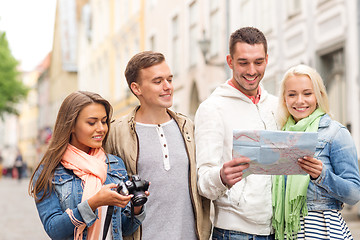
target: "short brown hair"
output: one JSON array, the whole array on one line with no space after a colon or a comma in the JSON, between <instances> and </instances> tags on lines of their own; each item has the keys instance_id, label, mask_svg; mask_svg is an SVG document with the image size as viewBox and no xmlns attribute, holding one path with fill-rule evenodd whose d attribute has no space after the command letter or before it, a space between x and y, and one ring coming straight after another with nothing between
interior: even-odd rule
<instances>
[{"instance_id":1,"label":"short brown hair","mask_svg":"<svg viewBox=\"0 0 360 240\"><path fill-rule=\"evenodd\" d=\"M131 58L126 67L125 74L126 79L129 87L131 91L131 83L136 82L137 82L139 73L141 69L144 69L161 63L165 61L165 58L163 54L157 52L149 51L145 51L138 53Z\"/></svg>"},{"instance_id":2,"label":"short brown hair","mask_svg":"<svg viewBox=\"0 0 360 240\"><path fill-rule=\"evenodd\" d=\"M263 44L265 52L266 55L267 53L267 42L266 38L262 32L256 28L252 27L244 27L239 29L232 33L230 38L229 45L230 56L233 57L233 55L235 51L235 46L237 42L241 42L246 43L251 45L258 44Z\"/></svg>"}]
</instances>

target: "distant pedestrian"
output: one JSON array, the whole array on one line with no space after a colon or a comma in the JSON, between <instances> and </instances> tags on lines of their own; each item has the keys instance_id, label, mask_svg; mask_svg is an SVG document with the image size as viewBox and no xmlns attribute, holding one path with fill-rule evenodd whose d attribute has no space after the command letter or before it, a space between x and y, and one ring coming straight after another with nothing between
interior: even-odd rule
<instances>
[{"instance_id":1,"label":"distant pedestrian","mask_svg":"<svg viewBox=\"0 0 360 240\"><path fill-rule=\"evenodd\" d=\"M17 180L21 180L22 176L23 168L23 158L21 153L18 149L18 151L17 155L15 159L14 166L16 168L17 172L17 176L15 176L19 179Z\"/></svg>"},{"instance_id":2,"label":"distant pedestrian","mask_svg":"<svg viewBox=\"0 0 360 240\"><path fill-rule=\"evenodd\" d=\"M3 172L3 158L1 152L0 153L0 178L2 178Z\"/></svg>"}]
</instances>

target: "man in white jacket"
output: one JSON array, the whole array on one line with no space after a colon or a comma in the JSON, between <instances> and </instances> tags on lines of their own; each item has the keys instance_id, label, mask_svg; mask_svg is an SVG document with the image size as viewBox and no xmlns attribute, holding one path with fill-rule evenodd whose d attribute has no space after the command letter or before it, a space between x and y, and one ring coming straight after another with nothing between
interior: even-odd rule
<instances>
[{"instance_id":1,"label":"man in white jacket","mask_svg":"<svg viewBox=\"0 0 360 240\"><path fill-rule=\"evenodd\" d=\"M199 106L195 118L195 134L198 175L198 186L200 194L213 201L215 209L213 239L274 239L271 224L272 213L271 192L271 176L265 175L251 175L243 179L242 171L248 167L250 159L243 157L232 160L232 135L233 129L253 130L251 129L277 130L275 115L277 100L275 96L269 94L259 83L263 77L268 60L266 39L263 33L256 28L246 27L237 30L230 36L230 53L227 57L227 64L232 70L233 74L232 78L221 85Z\"/></svg>"}]
</instances>

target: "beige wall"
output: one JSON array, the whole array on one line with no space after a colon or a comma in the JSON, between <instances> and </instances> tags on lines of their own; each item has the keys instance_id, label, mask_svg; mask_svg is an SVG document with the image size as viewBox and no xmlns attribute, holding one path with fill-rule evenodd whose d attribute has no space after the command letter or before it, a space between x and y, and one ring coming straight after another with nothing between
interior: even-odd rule
<instances>
[{"instance_id":1,"label":"beige wall","mask_svg":"<svg viewBox=\"0 0 360 240\"><path fill-rule=\"evenodd\" d=\"M208 58L212 63L223 64L228 53L228 41L230 33L242 26L255 26L264 32L268 40L269 61L263 83L270 92L277 94L278 86L283 74L290 66L300 63L305 63L317 68L321 72L322 57L343 48L344 63L343 67L344 73L343 77L345 92L344 124L351 123L353 136L357 146L360 146L359 70L359 45L356 1L299 1L300 5L292 4L297 0L261 0L257 1L239 0L218 1L214 0L134 0L130 1L118 0L77 0L78 11L77 62L78 72L68 72L63 70L62 66L60 25L58 20L55 26L52 61L50 73L50 101L52 106L50 114L54 123L60 103L69 93L78 89L97 92L111 101L116 118L130 111L138 102L129 90L124 75L126 64L135 53L145 50L152 50L162 52L174 74L174 110L193 116L199 103L207 98L215 88L231 75L227 66L218 66L206 65L197 43L202 37L202 31L206 31L207 37L214 36L216 51ZM87 5L90 12L90 21L83 16ZM177 27L174 26L174 18L178 19ZM331 99L336 103L337 99Z\"/></svg>"},{"instance_id":2,"label":"beige wall","mask_svg":"<svg viewBox=\"0 0 360 240\"><path fill-rule=\"evenodd\" d=\"M146 6L145 22L146 36L146 44L145 49L149 49L161 52L164 54L171 69L174 74L174 79L173 83L175 88L173 109L193 117L199 103L207 98L210 94L220 83L225 82L226 78L225 66L221 67L205 65L204 59L197 42L203 37L203 29L210 36L209 1L202 0L194 1L183 1L179 0L173 1L159 0L154 1ZM219 47L216 55L214 55L209 59L214 63L225 63L226 53L226 36L225 38L226 25L225 21L220 21L216 23L216 27L222 35L218 37ZM222 1L218 1L217 11L221 20L225 9ZM193 14L191 8L195 9ZM177 19L177 24L175 24L175 19ZM176 38L178 43L174 43Z\"/></svg>"},{"instance_id":3,"label":"beige wall","mask_svg":"<svg viewBox=\"0 0 360 240\"><path fill-rule=\"evenodd\" d=\"M23 82L26 86L30 88L26 101L20 104L20 114L18 118L19 129L19 133L18 140L19 144L18 146L20 151L23 156L23 159L31 170L37 162L38 158L37 147L37 135L38 123L37 121L38 117L37 94L37 81L39 76L39 72L35 71L31 72L23 74Z\"/></svg>"},{"instance_id":4,"label":"beige wall","mask_svg":"<svg viewBox=\"0 0 360 240\"><path fill-rule=\"evenodd\" d=\"M118 117L127 113L137 104L137 99L129 92L124 75L124 71L127 63L131 56L140 51L144 50L144 12L145 0L130 1L112 0L106 1L90 0L88 6L85 6L88 15L92 17L90 21L85 15L81 20L79 24L79 47L78 62L79 70L78 74L79 78L79 89L91 91L98 93L111 102L114 108L114 118ZM89 26L91 26L91 30L89 32Z\"/></svg>"},{"instance_id":5,"label":"beige wall","mask_svg":"<svg viewBox=\"0 0 360 240\"><path fill-rule=\"evenodd\" d=\"M61 41L61 26L59 16L59 8L57 8L56 15L55 25L54 30L54 36L52 54L51 58L50 73L49 75L50 79L49 89L50 93L50 109L51 122L55 123L57 113L62 102L68 94L74 91L78 90L77 72L69 72L64 70L62 64Z\"/></svg>"}]
</instances>

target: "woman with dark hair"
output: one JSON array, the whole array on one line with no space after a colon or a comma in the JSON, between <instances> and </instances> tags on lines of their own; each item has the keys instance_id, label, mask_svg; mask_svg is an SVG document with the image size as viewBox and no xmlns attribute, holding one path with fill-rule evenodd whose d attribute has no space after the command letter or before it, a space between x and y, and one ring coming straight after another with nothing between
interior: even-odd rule
<instances>
[{"instance_id":1,"label":"woman with dark hair","mask_svg":"<svg viewBox=\"0 0 360 240\"><path fill-rule=\"evenodd\" d=\"M122 159L104 152L103 147L107 139L112 113L112 108L109 102L96 93L77 91L65 98L59 110L52 137L49 146L31 178L29 188L29 194L35 198L37 209L45 230L52 239L99 239L102 235L102 227L105 221L107 206L115 206L109 231L106 239L122 239L122 234L127 235L132 234L142 222L145 216L142 206L134 207L135 218L131 219L129 202L133 195L124 196L113 190L120 182L129 179Z\"/></svg>"}]
</instances>

